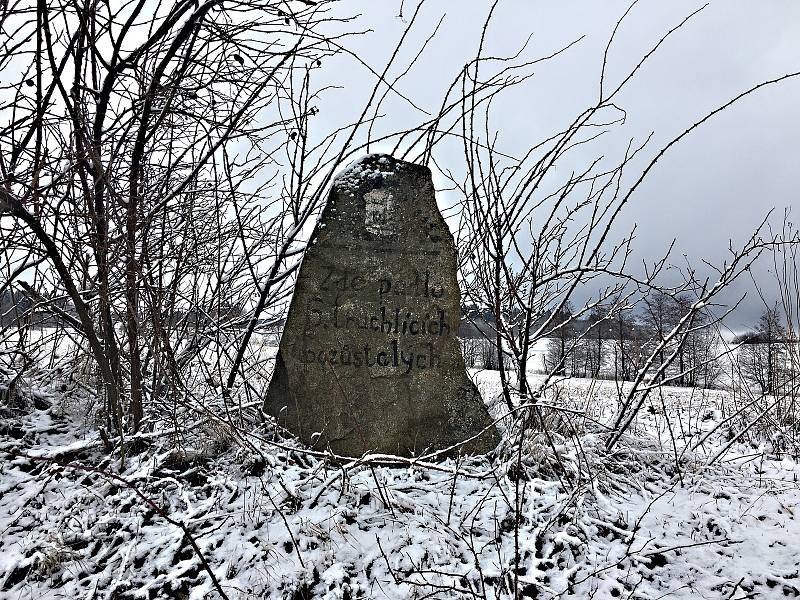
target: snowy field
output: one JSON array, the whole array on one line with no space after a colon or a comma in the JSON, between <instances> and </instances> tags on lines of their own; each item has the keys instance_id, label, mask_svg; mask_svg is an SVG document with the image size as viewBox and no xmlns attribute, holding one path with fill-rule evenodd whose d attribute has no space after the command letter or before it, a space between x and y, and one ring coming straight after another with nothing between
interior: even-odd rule
<instances>
[{"instance_id":1,"label":"snowy field","mask_svg":"<svg viewBox=\"0 0 800 600\"><path fill-rule=\"evenodd\" d=\"M727 393L668 388L653 397L628 436L609 455L604 448L604 425L612 418L619 393L614 381L567 380L547 390L540 409L551 433L529 432L524 453L502 451L491 457L452 459L433 465L349 464L346 469L305 453L297 443L275 431L200 420L181 437L156 436L130 450L123 466L102 451L102 441L83 415L79 393L64 401L58 375L41 373L31 391L40 407L21 418L0 420L0 599L112 598L220 598L209 570L228 598L344 599L367 598L698 598L717 599L800 597L798 457L786 455L777 441L735 443L713 466L707 463L727 442ZM497 372L472 372L492 411L500 415Z\"/></svg>"}]
</instances>

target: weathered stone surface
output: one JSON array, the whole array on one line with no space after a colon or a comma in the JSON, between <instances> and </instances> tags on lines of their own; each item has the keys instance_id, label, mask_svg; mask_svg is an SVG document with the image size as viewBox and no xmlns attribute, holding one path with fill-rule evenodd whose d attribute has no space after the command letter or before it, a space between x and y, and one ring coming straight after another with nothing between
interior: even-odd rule
<instances>
[{"instance_id":1,"label":"weathered stone surface","mask_svg":"<svg viewBox=\"0 0 800 600\"><path fill-rule=\"evenodd\" d=\"M457 336L460 317L460 294L456 276L456 255L452 236L437 207L430 169L382 155L370 155L355 163L338 176L301 265L264 410L307 443L353 457L369 451L408 455L447 448L480 432L492 423L476 388L467 375ZM499 440L493 427L461 449L472 453L490 451Z\"/></svg>"}]
</instances>

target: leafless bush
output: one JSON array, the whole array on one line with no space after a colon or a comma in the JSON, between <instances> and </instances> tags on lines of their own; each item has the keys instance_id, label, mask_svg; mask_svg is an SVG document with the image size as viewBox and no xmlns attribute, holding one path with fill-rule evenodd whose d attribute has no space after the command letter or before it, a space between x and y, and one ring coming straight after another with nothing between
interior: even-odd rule
<instances>
[{"instance_id":1,"label":"leafless bush","mask_svg":"<svg viewBox=\"0 0 800 600\"><path fill-rule=\"evenodd\" d=\"M88 382L104 401L100 418L107 435L127 436L162 424L178 429L199 414L242 421L244 411L251 413L271 373L271 358L261 343L280 327L304 245L334 173L355 154L378 142L394 144L397 155L422 146L429 154L449 132L443 124L478 94L483 102L507 87L499 82L492 88L449 95L438 112L408 126L375 124L387 96L407 100L395 86L420 57L427 44L412 53L407 65L398 64L422 5L408 17L406 29L388 62L378 71L348 49L349 38L360 33L352 19L335 16L329 1L294 4L262 0L127 4L117 9L106 3L93 11L82 5L49 0L1 6L3 48L13 49L0 57L8 101L0 107L0 225L2 229L0 294L18 299L3 307L1 342L8 348L32 343L31 327L44 324L56 332L48 342L39 337L34 344L53 350L67 336L76 353L90 355L96 368ZM349 59L375 76L375 83L349 122L322 127L315 118L324 109L327 87L317 75L332 58Z\"/></svg>"}]
</instances>

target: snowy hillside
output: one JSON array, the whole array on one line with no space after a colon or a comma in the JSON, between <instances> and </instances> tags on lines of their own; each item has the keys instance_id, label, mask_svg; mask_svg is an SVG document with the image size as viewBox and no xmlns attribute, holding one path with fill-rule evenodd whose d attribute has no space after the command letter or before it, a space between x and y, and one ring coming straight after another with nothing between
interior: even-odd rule
<instances>
[{"instance_id":1,"label":"snowy hillside","mask_svg":"<svg viewBox=\"0 0 800 600\"><path fill-rule=\"evenodd\" d=\"M800 537L798 463L771 444L737 444L718 465L705 464L726 439L723 426L694 451L683 449L721 422L727 394L665 387L662 406L645 411L634 432L610 454L605 454L602 423L616 398L615 383L574 380L562 384L542 404L557 403L568 411L550 422L550 441L541 433L532 435L523 449L508 447L495 456L421 464L366 459L342 466L316 457L271 429L247 433L206 421L189 430L183 440L154 436L131 443L124 462L103 452L101 439L79 418L79 407L60 400L59 392L43 378L36 392L42 408L0 424L0 595L4 598L219 598L292 598L762 598L799 597L797 541ZM487 399L497 392L497 373L475 373ZM698 421L681 426L682 405L703 405ZM670 428L684 431L675 437L679 460L667 434ZM554 410L543 409L544 419L556 418Z\"/></svg>"}]
</instances>

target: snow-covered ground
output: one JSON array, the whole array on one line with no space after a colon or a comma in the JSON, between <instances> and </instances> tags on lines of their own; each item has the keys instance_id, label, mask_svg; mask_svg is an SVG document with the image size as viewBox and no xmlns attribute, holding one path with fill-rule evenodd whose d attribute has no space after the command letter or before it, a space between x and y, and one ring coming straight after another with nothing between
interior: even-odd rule
<instances>
[{"instance_id":1,"label":"snow-covered ground","mask_svg":"<svg viewBox=\"0 0 800 600\"><path fill-rule=\"evenodd\" d=\"M61 402L59 381L42 382L36 391L44 408L0 421L0 598L219 598L204 560L228 598L613 598L779 598L800 596L798 458L782 454L769 441L737 444L714 466L706 463L725 442L726 393L669 388L653 397L632 430L610 454L605 451L604 425L612 417L618 396L616 383L572 380L559 383L542 401L550 435L530 431L523 452L506 451L490 457L449 459L434 466L355 464L345 468L309 455L294 441L266 428L254 431L200 421L179 437L161 436L130 449L124 463L105 454L95 429L81 419L80 405ZM497 372L473 373L488 402L499 411Z\"/></svg>"}]
</instances>

